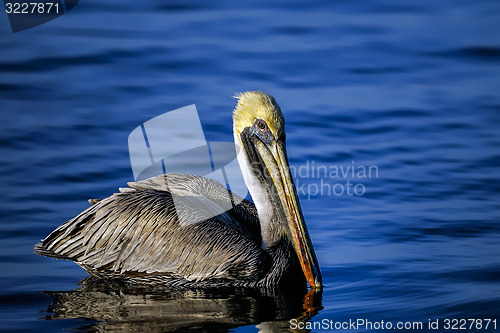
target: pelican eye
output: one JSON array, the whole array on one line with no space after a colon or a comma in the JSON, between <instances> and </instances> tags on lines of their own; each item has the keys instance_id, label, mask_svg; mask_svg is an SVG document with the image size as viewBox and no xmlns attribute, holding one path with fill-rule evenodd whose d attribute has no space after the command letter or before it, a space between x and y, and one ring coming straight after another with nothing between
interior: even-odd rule
<instances>
[{"instance_id":1,"label":"pelican eye","mask_svg":"<svg viewBox=\"0 0 500 333\"><path fill-rule=\"evenodd\" d=\"M261 119L256 119L255 124L254 122L254 127L258 129L259 131L264 132L267 130L267 125L265 121Z\"/></svg>"}]
</instances>

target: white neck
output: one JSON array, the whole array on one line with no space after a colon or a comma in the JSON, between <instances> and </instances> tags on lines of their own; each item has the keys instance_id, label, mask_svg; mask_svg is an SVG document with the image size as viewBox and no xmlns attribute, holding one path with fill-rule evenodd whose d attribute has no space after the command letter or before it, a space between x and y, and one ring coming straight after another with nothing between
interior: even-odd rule
<instances>
[{"instance_id":1,"label":"white neck","mask_svg":"<svg viewBox=\"0 0 500 333\"><path fill-rule=\"evenodd\" d=\"M271 201L265 190L261 187L259 182L253 173L250 163L244 150L240 138L233 129L235 144L239 145L239 149L237 149L237 158L243 178L255 205L257 210L261 226L262 248L266 249L273 244L272 234L270 233L274 212Z\"/></svg>"}]
</instances>

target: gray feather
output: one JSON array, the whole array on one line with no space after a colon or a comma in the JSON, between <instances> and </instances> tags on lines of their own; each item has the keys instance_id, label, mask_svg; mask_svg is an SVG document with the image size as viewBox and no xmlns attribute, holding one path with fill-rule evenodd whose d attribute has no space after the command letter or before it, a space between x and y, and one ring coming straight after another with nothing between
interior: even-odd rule
<instances>
[{"instance_id":1,"label":"gray feather","mask_svg":"<svg viewBox=\"0 0 500 333\"><path fill-rule=\"evenodd\" d=\"M110 277L121 275L138 282L149 279L163 281L169 280L190 283L213 279L234 280L256 280L262 273L261 263L265 261L266 254L260 247L260 228L256 210L252 203L238 197L239 205L233 207L226 188L213 180L196 176L176 174L168 174L128 184L128 188L99 201L94 200L88 209L55 230L36 247L36 252L42 255L72 260L84 268L92 275ZM197 223L183 223L190 218Z\"/></svg>"}]
</instances>

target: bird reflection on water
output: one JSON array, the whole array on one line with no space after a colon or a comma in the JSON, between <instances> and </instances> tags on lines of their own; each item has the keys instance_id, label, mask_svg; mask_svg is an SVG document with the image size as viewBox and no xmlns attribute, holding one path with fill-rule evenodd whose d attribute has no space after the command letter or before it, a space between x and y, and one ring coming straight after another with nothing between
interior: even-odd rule
<instances>
[{"instance_id":1,"label":"bird reflection on water","mask_svg":"<svg viewBox=\"0 0 500 333\"><path fill-rule=\"evenodd\" d=\"M121 284L89 277L80 282L80 288L70 291L45 291L53 299L47 310L46 320L61 319L86 319L94 322L75 328L84 331L150 331L154 332L167 331L176 331L188 329L192 331L224 331L241 326L256 324L263 331L289 328L289 321L295 318L301 321L308 321L322 309L322 291L317 289L295 288L284 290L274 289L270 290L253 288L196 289L173 289L161 287L135 286Z\"/></svg>"}]
</instances>

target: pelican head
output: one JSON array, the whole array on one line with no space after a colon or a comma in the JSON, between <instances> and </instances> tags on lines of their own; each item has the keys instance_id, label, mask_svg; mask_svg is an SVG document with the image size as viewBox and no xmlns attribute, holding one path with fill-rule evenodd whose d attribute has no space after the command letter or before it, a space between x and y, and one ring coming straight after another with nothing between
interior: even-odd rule
<instances>
[{"instance_id":1,"label":"pelican head","mask_svg":"<svg viewBox=\"0 0 500 333\"><path fill-rule=\"evenodd\" d=\"M262 242L262 248L269 248L280 239L284 237L290 241L296 253L306 279L312 287L321 287L322 281L318 263L303 216L293 180L290 173L286 150L285 121L280 108L273 97L262 92L251 91L237 94L238 102L233 114L233 130L236 143L243 151L237 155L244 179L256 206L261 224Z\"/></svg>"}]
</instances>

